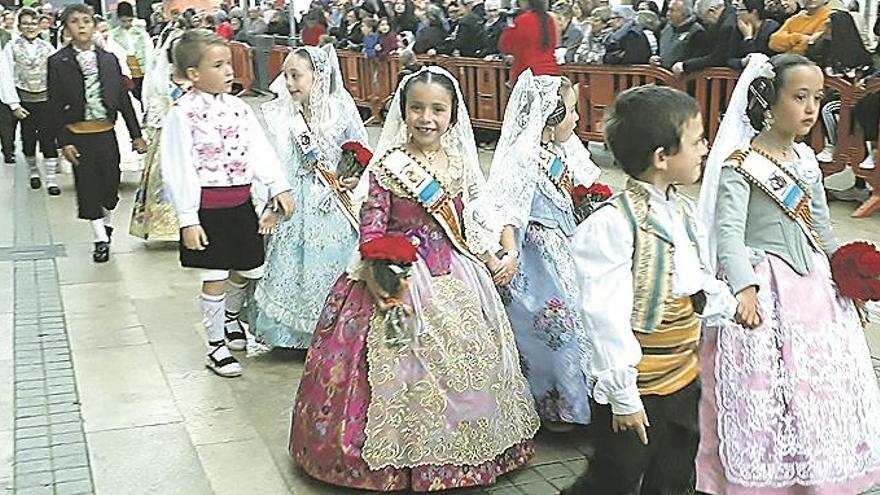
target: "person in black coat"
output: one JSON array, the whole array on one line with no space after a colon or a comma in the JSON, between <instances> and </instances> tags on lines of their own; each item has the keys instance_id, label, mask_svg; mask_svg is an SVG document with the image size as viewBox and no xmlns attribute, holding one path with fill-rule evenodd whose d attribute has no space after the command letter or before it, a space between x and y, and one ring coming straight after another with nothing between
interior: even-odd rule
<instances>
[{"instance_id":1,"label":"person in black coat","mask_svg":"<svg viewBox=\"0 0 880 495\"><path fill-rule=\"evenodd\" d=\"M437 48L442 46L446 39L448 34L443 25L444 19L443 10L435 4L429 4L427 10L427 17L428 25L417 33L415 42L412 48L416 54L425 54L431 51L438 52Z\"/></svg>"},{"instance_id":2,"label":"person in black coat","mask_svg":"<svg viewBox=\"0 0 880 495\"><path fill-rule=\"evenodd\" d=\"M633 14L631 10L619 7L613 7L614 15L609 22L615 30L605 41L606 52L603 58L604 63L610 65L625 65L648 64L651 56L650 44L640 25L632 18L626 20L625 16Z\"/></svg>"},{"instance_id":3,"label":"person in black coat","mask_svg":"<svg viewBox=\"0 0 880 495\"><path fill-rule=\"evenodd\" d=\"M485 10L485 22L484 26L485 38L485 42L483 48L480 53L482 57L499 54L498 42L503 31L507 24L507 14L500 9L500 0L486 0L483 5Z\"/></svg>"},{"instance_id":4,"label":"person in black coat","mask_svg":"<svg viewBox=\"0 0 880 495\"><path fill-rule=\"evenodd\" d=\"M458 21L455 30L451 36L451 40L446 51L452 54L456 52L463 57L478 57L485 44L486 40L483 21L477 14L472 11L471 4L472 0L461 0L459 7L462 16Z\"/></svg>"},{"instance_id":5,"label":"person in black coat","mask_svg":"<svg viewBox=\"0 0 880 495\"><path fill-rule=\"evenodd\" d=\"M726 4L724 0L699 0L696 6L697 14L707 31L707 44L713 48L706 54L673 64L672 71L676 74L690 73L711 67L727 67L731 59L738 58L740 47L743 41L743 37L737 25L736 11L734 7Z\"/></svg>"},{"instance_id":6,"label":"person in black coat","mask_svg":"<svg viewBox=\"0 0 880 495\"><path fill-rule=\"evenodd\" d=\"M120 112L129 131L133 147L139 153L144 153L146 148L117 59L114 55L94 45L93 38L95 25L91 8L84 4L71 4L64 9L63 25L72 38L71 43L53 54L48 60L48 94L51 111L51 122L65 158L73 164L79 218L90 221L95 241L93 261L100 263L108 261L111 234L110 217L118 202L118 191L120 176L120 154L113 124Z\"/></svg>"}]
</instances>

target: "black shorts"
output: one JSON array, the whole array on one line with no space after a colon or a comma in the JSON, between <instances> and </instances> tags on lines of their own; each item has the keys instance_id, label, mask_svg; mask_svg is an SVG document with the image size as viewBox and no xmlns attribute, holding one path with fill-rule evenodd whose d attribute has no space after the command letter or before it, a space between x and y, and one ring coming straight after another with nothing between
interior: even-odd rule
<instances>
[{"instance_id":1,"label":"black shorts","mask_svg":"<svg viewBox=\"0 0 880 495\"><path fill-rule=\"evenodd\" d=\"M251 270L264 264L265 255L263 238L258 232L258 219L253 204L248 201L238 206L215 209L199 209L200 224L208 236L208 245L204 251L196 251L185 248L183 242L180 243L180 262L183 267L222 270ZM181 230L181 240L183 235Z\"/></svg>"}]
</instances>

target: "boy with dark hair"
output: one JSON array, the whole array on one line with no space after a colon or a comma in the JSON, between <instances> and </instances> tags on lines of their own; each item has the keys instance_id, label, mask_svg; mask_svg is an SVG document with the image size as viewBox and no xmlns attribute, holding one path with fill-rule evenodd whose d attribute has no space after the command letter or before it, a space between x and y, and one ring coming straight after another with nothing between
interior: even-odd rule
<instances>
[{"instance_id":1,"label":"boy with dark hair","mask_svg":"<svg viewBox=\"0 0 880 495\"><path fill-rule=\"evenodd\" d=\"M39 15L34 9L22 8L18 14L18 25L20 36L14 39L5 46L2 53L2 62L3 70L12 77L3 78L4 88L0 88L4 95L3 100L9 107L15 117L21 121L21 136L24 153L30 172L30 184L33 189L38 189L42 186L39 168L36 161L36 151L38 142L43 156L47 188L49 195L57 195L61 192L55 180L57 165L57 149L50 114L50 106L48 102L47 81L48 59L54 51L53 45L39 37Z\"/></svg>"},{"instance_id":2,"label":"boy with dark hair","mask_svg":"<svg viewBox=\"0 0 880 495\"><path fill-rule=\"evenodd\" d=\"M71 42L48 59L48 90L52 123L64 156L73 166L79 213L78 217L89 221L93 229L94 243L93 261L100 264L109 260L112 212L118 203L118 191L120 179L120 154L113 125L120 112L130 133L133 148L139 153L144 153L146 148L116 56L93 44L95 25L91 8L82 4L72 4L64 8L62 24Z\"/></svg>"},{"instance_id":3,"label":"boy with dark hair","mask_svg":"<svg viewBox=\"0 0 880 495\"><path fill-rule=\"evenodd\" d=\"M591 403L596 456L588 471L563 494L627 494L640 492L644 494L693 493L695 481L694 461L699 441L698 407L700 392L697 364L697 349L702 319L731 318L737 305L726 286L705 270L701 250L701 237L691 201L676 192L676 185L696 183L700 176L702 162L707 153L701 114L694 98L668 87L644 86L619 94L605 123L606 143L628 176L625 190L597 210L577 229L573 252L581 295L580 312L593 347L592 370L595 386Z\"/></svg>"},{"instance_id":4,"label":"boy with dark hair","mask_svg":"<svg viewBox=\"0 0 880 495\"><path fill-rule=\"evenodd\" d=\"M126 50L126 62L131 72L134 85L131 93L138 101L142 101L142 89L145 72L150 63L150 56L153 50L152 40L146 30L133 24L134 16L133 6L129 3L122 1L117 4L117 10L116 14L120 24L111 30L110 34L119 45Z\"/></svg>"}]
</instances>

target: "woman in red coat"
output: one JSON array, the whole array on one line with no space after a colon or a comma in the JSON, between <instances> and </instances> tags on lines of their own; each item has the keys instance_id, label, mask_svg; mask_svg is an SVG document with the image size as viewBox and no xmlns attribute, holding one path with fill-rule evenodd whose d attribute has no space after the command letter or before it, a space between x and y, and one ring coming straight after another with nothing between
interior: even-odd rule
<instances>
[{"instance_id":1,"label":"woman in red coat","mask_svg":"<svg viewBox=\"0 0 880 495\"><path fill-rule=\"evenodd\" d=\"M499 48L501 52L512 55L514 60L511 70L511 85L515 84L519 74L527 68L531 69L534 75L560 75L560 70L555 60L554 54L557 36L555 23L547 12L546 0L519 0L523 13L516 17L514 24L504 30L499 40Z\"/></svg>"}]
</instances>

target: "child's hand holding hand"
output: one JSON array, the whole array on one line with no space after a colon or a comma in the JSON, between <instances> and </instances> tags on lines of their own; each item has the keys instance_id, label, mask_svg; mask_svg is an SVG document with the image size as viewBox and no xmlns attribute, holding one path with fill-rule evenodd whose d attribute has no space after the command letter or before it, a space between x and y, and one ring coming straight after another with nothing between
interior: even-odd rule
<instances>
[{"instance_id":1,"label":"child's hand holding hand","mask_svg":"<svg viewBox=\"0 0 880 495\"><path fill-rule=\"evenodd\" d=\"M278 216L271 208L266 208L259 220L258 229L258 233L262 235L267 235L274 234L276 230L278 222Z\"/></svg>"},{"instance_id":2,"label":"child's hand holding hand","mask_svg":"<svg viewBox=\"0 0 880 495\"><path fill-rule=\"evenodd\" d=\"M290 218L294 211L295 206L289 191L284 191L272 198L272 206L276 211L280 210L286 218Z\"/></svg>"},{"instance_id":3,"label":"child's hand holding hand","mask_svg":"<svg viewBox=\"0 0 880 495\"><path fill-rule=\"evenodd\" d=\"M735 316L735 319L737 323L749 329L754 329L762 324L762 318L757 298L757 290L756 286L750 286L737 293L736 298L738 303Z\"/></svg>"},{"instance_id":4,"label":"child's hand holding hand","mask_svg":"<svg viewBox=\"0 0 880 495\"><path fill-rule=\"evenodd\" d=\"M197 251L204 251L209 243L207 235L203 228L198 224L185 227L182 230L182 240L185 248Z\"/></svg>"},{"instance_id":5,"label":"child's hand holding hand","mask_svg":"<svg viewBox=\"0 0 880 495\"><path fill-rule=\"evenodd\" d=\"M613 415L612 420L612 429L615 433L636 430L640 440L644 445L648 445L648 440L646 428L650 426L645 410L644 409L633 414L625 415Z\"/></svg>"},{"instance_id":6,"label":"child's hand holding hand","mask_svg":"<svg viewBox=\"0 0 880 495\"><path fill-rule=\"evenodd\" d=\"M355 189L359 183L359 179L356 177L350 177L343 179L339 182L344 190L348 190L350 191Z\"/></svg>"},{"instance_id":7,"label":"child's hand holding hand","mask_svg":"<svg viewBox=\"0 0 880 495\"><path fill-rule=\"evenodd\" d=\"M137 138L132 141L132 146L133 150L140 154L145 154L147 146L145 140L142 138Z\"/></svg>"}]
</instances>

